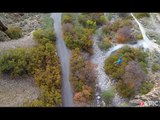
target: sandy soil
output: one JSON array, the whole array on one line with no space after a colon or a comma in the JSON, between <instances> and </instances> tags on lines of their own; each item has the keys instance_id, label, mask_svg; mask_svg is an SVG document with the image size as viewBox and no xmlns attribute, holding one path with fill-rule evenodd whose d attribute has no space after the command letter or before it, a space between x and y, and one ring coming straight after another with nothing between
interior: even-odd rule
<instances>
[{"instance_id":1,"label":"sandy soil","mask_svg":"<svg viewBox=\"0 0 160 120\"><path fill-rule=\"evenodd\" d=\"M6 77L0 78L0 107L15 107L22 106L25 101L26 103L26 100L31 100L31 101L36 99L39 95L40 91L39 92L38 86L37 88L34 82L34 79L29 77L24 78L10 79L7 75Z\"/></svg>"}]
</instances>

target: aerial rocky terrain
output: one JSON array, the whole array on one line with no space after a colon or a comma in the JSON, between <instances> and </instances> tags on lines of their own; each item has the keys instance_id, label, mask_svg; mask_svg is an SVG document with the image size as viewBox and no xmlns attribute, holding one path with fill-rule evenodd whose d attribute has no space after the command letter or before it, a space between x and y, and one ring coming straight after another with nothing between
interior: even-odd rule
<instances>
[{"instance_id":1,"label":"aerial rocky terrain","mask_svg":"<svg viewBox=\"0 0 160 120\"><path fill-rule=\"evenodd\" d=\"M3 54L10 49L15 50L18 48L22 48L28 51L33 48L37 48L37 55L35 54L35 59L39 58L35 65L36 67L33 76L26 75L13 78L7 73L0 74L0 106L11 107L22 106L26 103L30 106L43 106L84 107L141 107L160 106L160 13L78 13L53 13L49 14L39 13L0 13L0 59L1 57L12 63L9 56L7 59ZM17 31L21 31L19 38L13 38ZM147 82L144 86L137 88L140 84ZM11 69L3 66L0 70L7 69ZM139 82L135 81L132 79L139 80ZM135 95L132 93L134 88ZM124 84L119 82L123 80ZM8 30L4 30L7 26ZM13 30L11 34L9 30ZM142 74L143 78L138 74ZM133 74L133 78L129 77ZM131 80L131 83L126 79ZM142 78L144 81L140 82ZM50 15L47 18L46 15ZM28 57L26 60L30 60ZM124 85L128 85L125 88ZM46 21L44 22L44 17Z\"/></svg>"}]
</instances>

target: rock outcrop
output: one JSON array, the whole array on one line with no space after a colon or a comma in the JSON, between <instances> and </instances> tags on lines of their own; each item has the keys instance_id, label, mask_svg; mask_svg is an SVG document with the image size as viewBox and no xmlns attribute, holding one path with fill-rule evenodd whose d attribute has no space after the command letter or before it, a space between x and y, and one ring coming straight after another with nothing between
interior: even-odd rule
<instances>
[{"instance_id":1,"label":"rock outcrop","mask_svg":"<svg viewBox=\"0 0 160 120\"><path fill-rule=\"evenodd\" d=\"M0 42L3 41L7 41L11 39L4 33L4 32L0 31Z\"/></svg>"},{"instance_id":2,"label":"rock outcrop","mask_svg":"<svg viewBox=\"0 0 160 120\"><path fill-rule=\"evenodd\" d=\"M152 90L148 93L144 95L139 95L135 96L135 98L129 101L130 106L136 107L138 106L142 107L140 106L144 107L142 106L147 107L152 106L157 107L155 106L160 106L160 81L159 77L160 79L160 74L158 73L156 73L152 75L151 78L155 83L155 84Z\"/></svg>"}]
</instances>

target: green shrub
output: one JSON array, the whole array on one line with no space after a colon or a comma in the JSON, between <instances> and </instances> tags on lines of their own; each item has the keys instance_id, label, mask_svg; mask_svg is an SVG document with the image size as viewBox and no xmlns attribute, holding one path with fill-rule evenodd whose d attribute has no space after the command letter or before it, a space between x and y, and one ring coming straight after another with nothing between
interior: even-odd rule
<instances>
[{"instance_id":1,"label":"green shrub","mask_svg":"<svg viewBox=\"0 0 160 120\"><path fill-rule=\"evenodd\" d=\"M142 34L137 34L134 36L136 40L140 40L143 39L143 38Z\"/></svg>"},{"instance_id":2,"label":"green shrub","mask_svg":"<svg viewBox=\"0 0 160 120\"><path fill-rule=\"evenodd\" d=\"M79 16L78 20L84 27L88 26L86 25L86 21L90 20L91 21L95 22L96 24L96 26L106 24L106 22L107 22L103 13L84 13L80 15Z\"/></svg>"},{"instance_id":3,"label":"green shrub","mask_svg":"<svg viewBox=\"0 0 160 120\"><path fill-rule=\"evenodd\" d=\"M50 14L48 14L44 15L44 18L42 20L42 28L45 29L54 29L54 21L50 16Z\"/></svg>"},{"instance_id":4,"label":"green shrub","mask_svg":"<svg viewBox=\"0 0 160 120\"><path fill-rule=\"evenodd\" d=\"M160 71L160 64L156 63L153 63L152 67L152 71L154 71L155 72Z\"/></svg>"},{"instance_id":5,"label":"green shrub","mask_svg":"<svg viewBox=\"0 0 160 120\"><path fill-rule=\"evenodd\" d=\"M143 82L142 86L141 84L140 93L142 94L146 94L151 91L152 87L153 89L154 84L148 81L144 81L146 82Z\"/></svg>"},{"instance_id":6,"label":"green shrub","mask_svg":"<svg viewBox=\"0 0 160 120\"><path fill-rule=\"evenodd\" d=\"M61 69L60 65L56 51L56 50L55 46L51 43L47 43L44 45L40 45L35 48L34 49L32 53L32 59L31 63L32 65L33 73L32 73L34 77L36 83L40 88L42 94L39 100L43 101L45 107L46 106L61 106L62 102L61 95Z\"/></svg>"},{"instance_id":7,"label":"green shrub","mask_svg":"<svg viewBox=\"0 0 160 120\"><path fill-rule=\"evenodd\" d=\"M22 37L22 30L18 27L11 26L7 28L9 29L6 31L6 32L8 36L12 39L17 39Z\"/></svg>"},{"instance_id":8,"label":"green shrub","mask_svg":"<svg viewBox=\"0 0 160 120\"><path fill-rule=\"evenodd\" d=\"M86 28L93 29L95 31L97 27L96 24L97 23L91 20L87 20L86 23Z\"/></svg>"},{"instance_id":9,"label":"green shrub","mask_svg":"<svg viewBox=\"0 0 160 120\"><path fill-rule=\"evenodd\" d=\"M96 25L103 25L104 24L106 20L105 19L104 13L88 13L90 14L86 14L89 18L89 19L94 21L98 24Z\"/></svg>"},{"instance_id":10,"label":"green shrub","mask_svg":"<svg viewBox=\"0 0 160 120\"><path fill-rule=\"evenodd\" d=\"M102 26L102 32L106 35L110 35L111 31L112 31L111 26L110 24L105 24L107 25Z\"/></svg>"},{"instance_id":11,"label":"green shrub","mask_svg":"<svg viewBox=\"0 0 160 120\"><path fill-rule=\"evenodd\" d=\"M82 14L78 16L78 20L81 25L86 26L86 21L89 19L84 15Z\"/></svg>"},{"instance_id":12,"label":"green shrub","mask_svg":"<svg viewBox=\"0 0 160 120\"><path fill-rule=\"evenodd\" d=\"M40 40L38 39L44 39L44 38L48 39L52 41L55 41L56 40L56 36L53 30L51 29L39 29L34 32L33 33L33 38L38 41Z\"/></svg>"},{"instance_id":13,"label":"green shrub","mask_svg":"<svg viewBox=\"0 0 160 120\"><path fill-rule=\"evenodd\" d=\"M126 19L122 20L116 20L111 26L111 30L115 32L120 28L127 26L130 27L132 26L132 22L130 20Z\"/></svg>"},{"instance_id":14,"label":"green shrub","mask_svg":"<svg viewBox=\"0 0 160 120\"><path fill-rule=\"evenodd\" d=\"M63 14L62 17L62 23L64 24L69 23L73 23L73 16L70 14Z\"/></svg>"},{"instance_id":15,"label":"green shrub","mask_svg":"<svg viewBox=\"0 0 160 120\"><path fill-rule=\"evenodd\" d=\"M139 62L137 63L142 63L144 64L140 66L143 66L143 69L146 69L147 67L147 60L146 62L147 55L146 53L138 49L131 48L128 46L126 46L118 50L112 55L107 59L106 58L104 67L107 75L108 74L112 76L110 77L113 77L115 79L121 78L120 75L121 77L124 73L124 70L127 65L129 61L135 60ZM123 62L119 65L116 64L117 60L119 59L119 55L122 55Z\"/></svg>"},{"instance_id":16,"label":"green shrub","mask_svg":"<svg viewBox=\"0 0 160 120\"><path fill-rule=\"evenodd\" d=\"M93 29L95 31L97 27L97 25L96 21L95 21L88 16L90 15L82 15L84 14L80 15L78 19L80 20L78 20L81 25L86 28Z\"/></svg>"},{"instance_id":17,"label":"green shrub","mask_svg":"<svg viewBox=\"0 0 160 120\"><path fill-rule=\"evenodd\" d=\"M134 13L135 17L139 19L145 17L150 17L149 13Z\"/></svg>"},{"instance_id":18,"label":"green shrub","mask_svg":"<svg viewBox=\"0 0 160 120\"><path fill-rule=\"evenodd\" d=\"M99 22L102 24L105 24L106 20L106 18L103 14L102 16L101 14Z\"/></svg>"},{"instance_id":19,"label":"green shrub","mask_svg":"<svg viewBox=\"0 0 160 120\"><path fill-rule=\"evenodd\" d=\"M110 41L108 40L110 39L105 38L105 39L99 42L98 45L100 49L104 50L108 50L112 45Z\"/></svg>"},{"instance_id":20,"label":"green shrub","mask_svg":"<svg viewBox=\"0 0 160 120\"><path fill-rule=\"evenodd\" d=\"M119 92L122 97L130 99L130 98L134 97L135 93L134 89L133 88L129 88L122 80L119 80L117 86L116 85L116 90Z\"/></svg>"},{"instance_id":21,"label":"green shrub","mask_svg":"<svg viewBox=\"0 0 160 120\"><path fill-rule=\"evenodd\" d=\"M104 66L106 74L108 74L115 79L117 79L121 78L121 77L124 73L125 68L127 65L129 61L136 60L139 62L143 61L144 63L148 62L144 59L146 59L145 52L140 53L142 52L141 51L137 49L131 48L128 46L126 46L118 50L112 55L107 59L105 60L105 64ZM122 55L123 59L123 62L119 65L116 64L117 60L119 59L119 55Z\"/></svg>"},{"instance_id":22,"label":"green shrub","mask_svg":"<svg viewBox=\"0 0 160 120\"><path fill-rule=\"evenodd\" d=\"M37 100L39 99L31 101L26 101L23 105L23 107L42 107L46 106L44 102L41 100ZM49 107L48 105L47 107Z\"/></svg>"},{"instance_id":23,"label":"green shrub","mask_svg":"<svg viewBox=\"0 0 160 120\"><path fill-rule=\"evenodd\" d=\"M102 97L107 106L110 106L112 103L113 99L115 95L115 92L113 88L109 88L109 89L102 92Z\"/></svg>"},{"instance_id":24,"label":"green shrub","mask_svg":"<svg viewBox=\"0 0 160 120\"><path fill-rule=\"evenodd\" d=\"M139 62L139 64L144 72L147 74L148 72L147 68L147 64L143 62Z\"/></svg>"},{"instance_id":25,"label":"green shrub","mask_svg":"<svg viewBox=\"0 0 160 120\"><path fill-rule=\"evenodd\" d=\"M28 76L31 72L31 68L30 64L31 58L30 50L28 49L20 48L16 48L18 49L12 49L6 52L4 52L0 58L0 72L4 74L9 74L12 78L28 74Z\"/></svg>"},{"instance_id":26,"label":"green shrub","mask_svg":"<svg viewBox=\"0 0 160 120\"><path fill-rule=\"evenodd\" d=\"M43 34L45 34L43 30L41 29L39 29L33 32L33 38L37 40L37 39L41 39L44 38L45 35Z\"/></svg>"},{"instance_id":27,"label":"green shrub","mask_svg":"<svg viewBox=\"0 0 160 120\"><path fill-rule=\"evenodd\" d=\"M142 63L146 64L147 67L147 59L146 59L148 56L147 52L145 52L142 50L137 49L136 52L137 50L136 54L137 52L136 57L139 63L140 62L144 62Z\"/></svg>"},{"instance_id":28,"label":"green shrub","mask_svg":"<svg viewBox=\"0 0 160 120\"><path fill-rule=\"evenodd\" d=\"M129 98L132 98L138 92L141 85L141 79L142 81L146 80L146 74L143 72L146 71L147 73L147 64L146 57L147 59L147 54L139 49L130 48L129 46L126 46L116 51L115 53L105 60L105 63L104 68L106 73L114 79L118 81L118 83L116 87L117 90L123 97L131 99ZM123 60L121 64L119 65L116 64L117 60L119 59L119 55L121 55ZM133 64L130 63L134 62L133 63ZM141 76L142 78L139 77Z\"/></svg>"},{"instance_id":29,"label":"green shrub","mask_svg":"<svg viewBox=\"0 0 160 120\"><path fill-rule=\"evenodd\" d=\"M52 106L61 106L62 102L61 95L61 70L60 65L56 51L55 47L50 41L45 38L42 39L44 39L46 43L41 45L39 45L34 48L26 49L28 48L19 48L12 50L6 51L8 52L3 53L0 59L0 72L3 74L7 74L11 76L13 78L18 77L24 75L33 75L34 78L36 83L40 88L41 92L41 96L39 97L37 102L32 105L35 106L35 105L42 106L47 106L45 107Z\"/></svg>"},{"instance_id":30,"label":"green shrub","mask_svg":"<svg viewBox=\"0 0 160 120\"><path fill-rule=\"evenodd\" d=\"M49 39L45 38L40 38L42 39L37 39L37 42L43 45L45 45L47 43L52 43Z\"/></svg>"},{"instance_id":31,"label":"green shrub","mask_svg":"<svg viewBox=\"0 0 160 120\"><path fill-rule=\"evenodd\" d=\"M73 33L68 32L64 33L64 39L68 48L72 49L76 49L77 48L81 50L82 51L89 52L87 53L92 53L92 48L93 42L90 37L91 33L92 35L92 30L83 28L82 27L78 27L73 29Z\"/></svg>"},{"instance_id":32,"label":"green shrub","mask_svg":"<svg viewBox=\"0 0 160 120\"><path fill-rule=\"evenodd\" d=\"M67 22L63 22L64 20L62 16L63 30L63 37L65 41L67 47L71 49L75 49L77 48L81 50L82 51L87 52L91 54L93 53L92 47L93 43L93 40L92 42L91 37L95 31L97 27L97 24L95 19L100 19L95 16L97 16L96 14L92 20L91 14L87 13L82 13L84 14L76 15L78 16L71 14L63 14L64 18L66 16L71 16L72 18L72 23L68 22L68 24L65 23ZM103 18L102 16L101 20ZM76 25L73 25L74 24Z\"/></svg>"}]
</instances>

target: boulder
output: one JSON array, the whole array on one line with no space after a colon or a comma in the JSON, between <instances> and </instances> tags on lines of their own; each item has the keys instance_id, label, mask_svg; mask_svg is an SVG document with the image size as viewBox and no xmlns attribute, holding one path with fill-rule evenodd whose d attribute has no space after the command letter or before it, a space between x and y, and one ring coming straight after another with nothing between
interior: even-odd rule
<instances>
[{"instance_id":1,"label":"boulder","mask_svg":"<svg viewBox=\"0 0 160 120\"><path fill-rule=\"evenodd\" d=\"M1 31L0 32L0 41L7 41L11 39L6 35L7 34Z\"/></svg>"}]
</instances>

